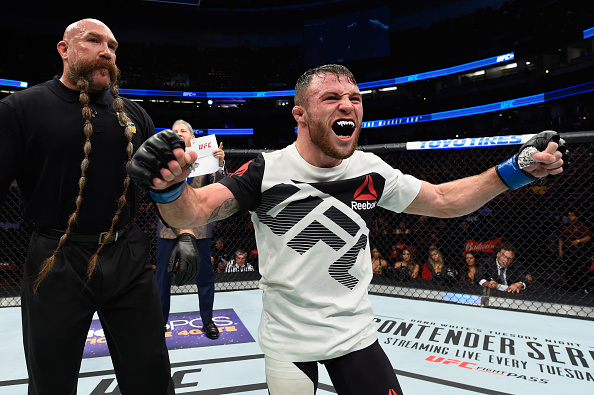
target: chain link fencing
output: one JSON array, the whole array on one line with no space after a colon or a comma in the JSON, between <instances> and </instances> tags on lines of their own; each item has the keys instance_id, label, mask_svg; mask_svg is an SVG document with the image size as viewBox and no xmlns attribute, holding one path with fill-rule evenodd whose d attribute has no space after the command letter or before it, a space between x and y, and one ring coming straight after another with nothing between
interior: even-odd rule
<instances>
[{"instance_id":1,"label":"chain link fencing","mask_svg":"<svg viewBox=\"0 0 594 395\"><path fill-rule=\"evenodd\" d=\"M478 210L462 217L449 219L429 218L376 209L369 238L371 248L378 251L380 257L369 292L378 294L573 317L594 319L594 241L587 238L594 219L594 132L562 133L570 153L570 162L561 176L550 176L514 191L506 191ZM442 183L478 174L510 157L517 152L519 145L496 145L508 141L499 137L438 141L424 144L426 148L438 148L448 145L454 149L411 149L411 144L397 144L362 146L362 150L374 152L395 168L432 183ZM0 306L18 306L22 268L33 226L20 218L18 187L14 183L6 200L0 208ZM217 272L215 276L216 291L225 291L257 288L259 277L257 270L258 256L250 214L238 214L214 224L211 252L214 256L232 258L237 249L245 250L256 271L236 273ZM491 290L478 284L480 279L472 278L475 271L466 259L468 252L476 259L477 274L503 243L510 243L516 251L511 267L527 287L519 293ZM153 238L150 259L154 265L156 254L156 211L152 203L143 195L137 224ZM232 172L257 155L259 151L230 149L226 153L227 170ZM436 250L443 256L443 265L434 265L442 271L429 268L429 254ZM172 293L197 293L195 284L181 287L172 286ZM401 264L406 249L412 252L413 263ZM582 227L571 226L569 212L575 214ZM562 243L563 256L560 256L559 239Z\"/></svg>"}]
</instances>

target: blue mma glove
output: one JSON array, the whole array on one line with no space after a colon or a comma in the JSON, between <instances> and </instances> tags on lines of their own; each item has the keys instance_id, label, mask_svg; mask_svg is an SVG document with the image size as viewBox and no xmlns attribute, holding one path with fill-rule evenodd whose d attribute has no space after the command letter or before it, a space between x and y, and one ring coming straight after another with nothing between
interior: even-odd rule
<instances>
[{"instance_id":1,"label":"blue mma glove","mask_svg":"<svg viewBox=\"0 0 594 395\"><path fill-rule=\"evenodd\" d=\"M557 150L565 156L566 148L565 141L561 139L558 133L554 131L544 131L537 134L530 139L522 146L517 154L507 160L496 166L497 174L507 187L513 190L528 184L538 179L531 174L522 169L539 162L530 155L537 152L544 151L547 147L549 142L553 141L559 145Z\"/></svg>"}]
</instances>

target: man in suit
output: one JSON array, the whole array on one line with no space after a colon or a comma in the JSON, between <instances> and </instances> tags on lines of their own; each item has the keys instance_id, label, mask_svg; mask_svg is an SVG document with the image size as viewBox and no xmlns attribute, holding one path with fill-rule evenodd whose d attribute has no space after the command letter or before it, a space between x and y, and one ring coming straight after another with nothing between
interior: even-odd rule
<instances>
[{"instance_id":1,"label":"man in suit","mask_svg":"<svg viewBox=\"0 0 594 395\"><path fill-rule=\"evenodd\" d=\"M487 259L481 266L477 277L479 285L487 288L499 290L512 293L518 293L527 287L523 277L516 269L511 267L515 257L515 249L510 243L503 243L495 255Z\"/></svg>"}]
</instances>

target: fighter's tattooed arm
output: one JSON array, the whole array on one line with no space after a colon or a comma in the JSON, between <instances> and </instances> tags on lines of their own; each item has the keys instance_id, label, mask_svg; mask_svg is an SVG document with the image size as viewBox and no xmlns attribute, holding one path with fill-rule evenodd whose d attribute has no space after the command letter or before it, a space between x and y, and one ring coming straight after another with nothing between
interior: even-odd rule
<instances>
[{"instance_id":1,"label":"fighter's tattooed arm","mask_svg":"<svg viewBox=\"0 0 594 395\"><path fill-rule=\"evenodd\" d=\"M231 216L235 213L239 211L240 207L239 204L235 198L230 198L222 202L222 204L214 209L211 214L207 221L208 223L213 222L221 220Z\"/></svg>"}]
</instances>

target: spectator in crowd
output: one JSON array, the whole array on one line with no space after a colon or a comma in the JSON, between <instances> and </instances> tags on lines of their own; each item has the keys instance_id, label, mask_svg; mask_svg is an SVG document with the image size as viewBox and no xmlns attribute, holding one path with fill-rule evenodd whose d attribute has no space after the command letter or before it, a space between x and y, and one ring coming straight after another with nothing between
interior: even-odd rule
<instances>
[{"instance_id":1,"label":"spectator in crowd","mask_svg":"<svg viewBox=\"0 0 594 395\"><path fill-rule=\"evenodd\" d=\"M165 325L167 325L170 310L171 286L176 262L188 260L199 266L199 270L194 280L198 288L199 310L203 325L202 329L207 338L215 340L219 337L219 331L212 318L215 291L213 266L210 262L210 246L212 231L212 224L208 224L197 226L191 229L175 229L167 227L159 218L157 226L157 246L155 276L157 281ZM212 155L218 159L219 168L217 172L198 176L187 179L188 185L193 188L200 188L221 179L224 175L225 155L220 142L219 147L213 151ZM195 136L192 126L185 120L180 119L174 122L172 129L176 134L183 138L186 147L190 147ZM175 284L179 285L176 277Z\"/></svg>"},{"instance_id":2,"label":"spectator in crowd","mask_svg":"<svg viewBox=\"0 0 594 395\"><path fill-rule=\"evenodd\" d=\"M253 265L247 261L248 255L246 251L242 249L238 249L235 253L235 259L228 262L225 268L225 272L229 273L230 272L243 272L254 271Z\"/></svg>"},{"instance_id":3,"label":"spectator in crowd","mask_svg":"<svg viewBox=\"0 0 594 395\"><path fill-rule=\"evenodd\" d=\"M377 212L376 215L373 219L373 226L370 232L370 241L379 245L383 245L389 242L389 235L390 227L385 219Z\"/></svg>"},{"instance_id":4,"label":"spectator in crowd","mask_svg":"<svg viewBox=\"0 0 594 395\"><path fill-rule=\"evenodd\" d=\"M394 239L395 239L393 244L396 244L400 242L406 245L411 245L413 240L412 239L412 231L407 225L406 221L401 221L398 226L392 233L395 235Z\"/></svg>"},{"instance_id":5,"label":"spectator in crowd","mask_svg":"<svg viewBox=\"0 0 594 395\"><path fill-rule=\"evenodd\" d=\"M546 175L562 173L562 143L557 133L550 131L537 134L520 147L517 155L478 175L437 185L404 174L371 153L356 150L363 117L362 95L351 72L342 65L323 65L307 71L298 79L292 113L298 125L296 142L281 150L263 153L220 182L197 190L187 187L183 181L189 170L186 165L196 160L196 154L178 148L178 135L158 133L139 150L128 170L135 180L149 190L165 220L177 227L188 227L194 224L228 217L241 210L251 212L259 251L263 310L259 331L259 345L264 351L267 386L271 395L294 393L310 395L315 393L318 383L318 362L324 365L338 394L372 394L403 393L393 368L378 340L368 290L373 275L368 237L375 207L382 207L398 213L444 217L460 216L472 212L506 189L516 189Z\"/></svg>"},{"instance_id":6,"label":"spectator in crowd","mask_svg":"<svg viewBox=\"0 0 594 395\"><path fill-rule=\"evenodd\" d=\"M423 267L421 275L421 279L432 280L437 280L444 283L453 283L457 273L451 265L446 265L443 255L437 247L431 246L429 250L427 263Z\"/></svg>"},{"instance_id":7,"label":"spectator in crowd","mask_svg":"<svg viewBox=\"0 0 594 395\"><path fill-rule=\"evenodd\" d=\"M468 240L474 240L475 236L472 231L468 223L464 218L459 223L459 225L452 232L453 244L454 252L459 253L465 250L465 246Z\"/></svg>"},{"instance_id":8,"label":"spectator in crowd","mask_svg":"<svg viewBox=\"0 0 594 395\"><path fill-rule=\"evenodd\" d=\"M410 246L402 242L398 242L397 244L393 245L392 249L388 258L394 262L401 260L402 252L404 248L408 247L412 250L414 255L416 255L416 253L414 247Z\"/></svg>"},{"instance_id":9,"label":"spectator in crowd","mask_svg":"<svg viewBox=\"0 0 594 395\"><path fill-rule=\"evenodd\" d=\"M429 251L429 247L436 243L436 232L434 228L430 225L428 220L428 216L420 215L416 223L413 228L414 244L420 257L426 255Z\"/></svg>"},{"instance_id":10,"label":"spectator in crowd","mask_svg":"<svg viewBox=\"0 0 594 395\"><path fill-rule=\"evenodd\" d=\"M402 261L395 263L393 267L396 274L397 278L401 279L412 278L418 278L419 276L420 266L418 262L416 262L412 249L408 247L402 249L401 257L402 255Z\"/></svg>"},{"instance_id":11,"label":"spectator in crowd","mask_svg":"<svg viewBox=\"0 0 594 395\"><path fill-rule=\"evenodd\" d=\"M489 207L493 202L488 202L490 203L482 207L477 210L475 219L473 222L473 232L475 233L475 237L479 239L478 241L490 240L496 237L500 236L500 230L498 225L495 219L495 212Z\"/></svg>"},{"instance_id":12,"label":"spectator in crowd","mask_svg":"<svg viewBox=\"0 0 594 395\"><path fill-rule=\"evenodd\" d=\"M406 221L401 221L398 226L394 231L393 234L400 235L407 235L412 233L411 229L408 227Z\"/></svg>"},{"instance_id":13,"label":"spectator in crowd","mask_svg":"<svg viewBox=\"0 0 594 395\"><path fill-rule=\"evenodd\" d=\"M440 274L443 269L445 265L443 255L436 246L430 246L428 254L428 259L427 263L423 267L422 278L431 280L435 278Z\"/></svg>"},{"instance_id":14,"label":"spectator in crowd","mask_svg":"<svg viewBox=\"0 0 594 395\"><path fill-rule=\"evenodd\" d=\"M457 240L453 231L450 227L451 222L446 219L440 219L435 228L436 241L434 245L436 247L443 253L445 261L451 261L455 258L452 257L458 257L461 252L463 247L456 244Z\"/></svg>"},{"instance_id":15,"label":"spectator in crowd","mask_svg":"<svg viewBox=\"0 0 594 395\"><path fill-rule=\"evenodd\" d=\"M563 263L564 274L566 278L566 283L569 289L576 292L585 290L590 278L591 250L589 246L591 235L589 228L578 220L578 212L574 209L570 209L567 213L567 224L561 225L558 243L558 254Z\"/></svg>"},{"instance_id":16,"label":"spectator in crowd","mask_svg":"<svg viewBox=\"0 0 594 395\"><path fill-rule=\"evenodd\" d=\"M139 191L126 172L133 154L148 137L155 134L153 122L143 108L133 101L119 97L116 52L118 43L109 27L95 19L84 19L68 25L57 47L63 66L63 73L46 82L9 95L0 102L0 203L12 181L16 178L23 201L23 217L36 224L26 258L21 293L22 333L28 373L28 394L75 394L85 340L93 317L96 312L106 336L119 388L122 393L163 395L174 391L170 371L170 363L163 333L163 321L156 284L149 258L150 238L134 224L138 209ZM196 271L194 266L179 267L180 279L192 279Z\"/></svg>"},{"instance_id":17,"label":"spectator in crowd","mask_svg":"<svg viewBox=\"0 0 594 395\"><path fill-rule=\"evenodd\" d=\"M372 269L374 274L377 275L382 275L386 269L388 264L387 260L384 259L381 254L378 248L376 247L372 247L371 251L372 263Z\"/></svg>"},{"instance_id":18,"label":"spectator in crowd","mask_svg":"<svg viewBox=\"0 0 594 395\"><path fill-rule=\"evenodd\" d=\"M478 271L475 275L475 282L486 288L495 289L512 293L518 293L526 288L526 284L522 279L523 274L519 273L515 268L511 266L515 258L515 248L509 243L503 243L494 255L485 260Z\"/></svg>"},{"instance_id":19,"label":"spectator in crowd","mask_svg":"<svg viewBox=\"0 0 594 395\"><path fill-rule=\"evenodd\" d=\"M447 239L451 233L451 232L445 220L444 219L440 219L437 226L435 235L438 240Z\"/></svg>"},{"instance_id":20,"label":"spectator in crowd","mask_svg":"<svg viewBox=\"0 0 594 395\"><path fill-rule=\"evenodd\" d=\"M465 255L464 263L461 270L461 275L462 273L461 280L463 282L474 283L477 270L478 270L479 264L478 260L475 253L469 250Z\"/></svg>"},{"instance_id":21,"label":"spectator in crowd","mask_svg":"<svg viewBox=\"0 0 594 395\"><path fill-rule=\"evenodd\" d=\"M213 265L214 272L218 273L225 272L225 268L227 264L232 257L232 253L230 249L226 245L225 241L223 237L217 237L211 250L211 254Z\"/></svg>"},{"instance_id":22,"label":"spectator in crowd","mask_svg":"<svg viewBox=\"0 0 594 395\"><path fill-rule=\"evenodd\" d=\"M408 226L407 227L406 221L400 221L397 228L396 229L395 228L393 233L396 235L408 235L412 233L412 232Z\"/></svg>"}]
</instances>

